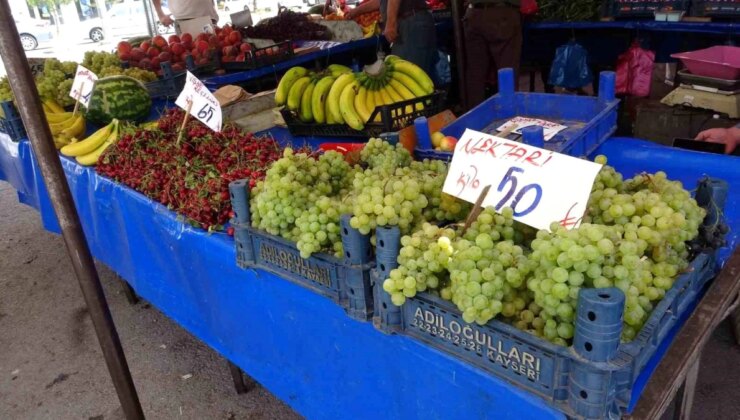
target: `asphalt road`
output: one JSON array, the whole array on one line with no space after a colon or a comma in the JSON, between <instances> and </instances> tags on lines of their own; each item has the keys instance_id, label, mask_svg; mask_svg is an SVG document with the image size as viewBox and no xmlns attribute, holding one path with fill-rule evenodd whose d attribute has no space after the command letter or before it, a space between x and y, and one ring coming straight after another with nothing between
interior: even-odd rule
<instances>
[{"instance_id":1,"label":"asphalt road","mask_svg":"<svg viewBox=\"0 0 740 420\"><path fill-rule=\"evenodd\" d=\"M61 237L43 231L37 212L17 202L15 191L6 183L0 181L0 419L80 419L99 420L122 419L122 414ZM236 395L225 360L147 303L132 306L127 302L119 279L105 266L99 265L99 271L145 413L149 419L296 419L301 417L259 385L247 394ZM735 345L728 325L723 324L714 335L702 360L693 418L712 420L740 419L740 346Z\"/></svg>"}]
</instances>

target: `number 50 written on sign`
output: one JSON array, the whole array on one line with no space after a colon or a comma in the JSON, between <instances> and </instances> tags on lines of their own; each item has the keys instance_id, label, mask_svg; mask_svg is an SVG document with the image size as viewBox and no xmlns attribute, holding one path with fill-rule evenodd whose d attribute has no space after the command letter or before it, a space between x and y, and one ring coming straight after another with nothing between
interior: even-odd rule
<instances>
[{"instance_id":1,"label":"number 50 written on sign","mask_svg":"<svg viewBox=\"0 0 740 420\"><path fill-rule=\"evenodd\" d=\"M542 187L538 184L534 183L526 185L518 189L519 185L519 181L516 174L524 174L524 169L512 165L508 170L503 177L497 187L497 192L504 192L503 197L494 206L495 210L499 211L507 205L513 209L515 217L525 216L536 209L542 197L543 192ZM469 165L468 170L461 173L457 180L456 184L460 187L459 194L469 187L474 190L480 186L480 181L478 178L478 168L474 165ZM531 197L532 200L529 206L521 210L519 204Z\"/></svg>"}]
</instances>

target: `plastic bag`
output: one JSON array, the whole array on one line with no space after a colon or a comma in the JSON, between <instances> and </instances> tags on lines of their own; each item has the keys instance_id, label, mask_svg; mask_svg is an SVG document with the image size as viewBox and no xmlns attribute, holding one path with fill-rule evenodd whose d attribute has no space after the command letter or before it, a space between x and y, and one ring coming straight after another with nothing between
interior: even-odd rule
<instances>
[{"instance_id":1,"label":"plastic bag","mask_svg":"<svg viewBox=\"0 0 740 420\"><path fill-rule=\"evenodd\" d=\"M451 69L449 60L449 56L443 52L438 50L438 60L435 66L435 73L434 78L435 84L443 86L451 83Z\"/></svg>"},{"instance_id":2,"label":"plastic bag","mask_svg":"<svg viewBox=\"0 0 740 420\"><path fill-rule=\"evenodd\" d=\"M521 0L520 7L520 13L524 16L530 16L535 14L538 12L539 8L536 0Z\"/></svg>"},{"instance_id":3,"label":"plastic bag","mask_svg":"<svg viewBox=\"0 0 740 420\"><path fill-rule=\"evenodd\" d=\"M588 58L586 49L574 41L572 41L557 48L554 60L551 68L548 82L550 85L557 86L569 89L579 89L591 83L593 79L591 71L588 65Z\"/></svg>"},{"instance_id":4,"label":"plastic bag","mask_svg":"<svg viewBox=\"0 0 740 420\"><path fill-rule=\"evenodd\" d=\"M655 58L655 52L641 48L638 41L636 39L626 52L622 54L618 57L616 68L616 93L619 95L629 95L637 97L645 97L649 96L650 92L652 76Z\"/></svg>"}]
</instances>

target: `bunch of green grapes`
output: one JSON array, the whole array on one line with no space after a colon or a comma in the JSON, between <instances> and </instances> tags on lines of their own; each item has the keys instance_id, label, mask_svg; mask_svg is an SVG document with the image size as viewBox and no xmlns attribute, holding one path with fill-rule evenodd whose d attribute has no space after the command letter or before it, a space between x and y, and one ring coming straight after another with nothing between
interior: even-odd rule
<instances>
[{"instance_id":1,"label":"bunch of green grapes","mask_svg":"<svg viewBox=\"0 0 740 420\"><path fill-rule=\"evenodd\" d=\"M82 65L90 70L97 75L101 74L104 68L111 67L116 67L120 68L121 64L120 60L116 54L112 53L96 51L87 51L84 56Z\"/></svg>"},{"instance_id":2,"label":"bunch of green grapes","mask_svg":"<svg viewBox=\"0 0 740 420\"><path fill-rule=\"evenodd\" d=\"M427 179L423 184L422 193L427 197L429 204L424 210L422 215L424 220L430 222L455 222L464 218L472 208L471 204L450 195L443 193L443 187L448 171L448 163L438 160L430 160L426 159L422 161L415 161L410 164L411 169L418 173L420 177Z\"/></svg>"},{"instance_id":3,"label":"bunch of green grapes","mask_svg":"<svg viewBox=\"0 0 740 420\"><path fill-rule=\"evenodd\" d=\"M294 231L291 236L297 239L297 247L302 258L308 258L314 253L322 251L332 252L336 258L342 257L343 251L340 229L340 216L349 212L350 208L340 198L323 196L308 206L304 212L296 219Z\"/></svg>"},{"instance_id":4,"label":"bunch of green grapes","mask_svg":"<svg viewBox=\"0 0 740 420\"><path fill-rule=\"evenodd\" d=\"M144 83L155 81L158 79L156 74L154 72L136 67L131 67L123 70L123 74L133 78L139 80Z\"/></svg>"},{"instance_id":5,"label":"bunch of green grapes","mask_svg":"<svg viewBox=\"0 0 740 420\"><path fill-rule=\"evenodd\" d=\"M394 172L382 167L358 172L353 181L353 216L350 222L352 227L359 230L363 234L369 234L378 226L398 226L402 234L410 233L414 227L420 222L423 209L428 205L428 200L422 191L424 182L429 182L419 177L409 168L397 168Z\"/></svg>"},{"instance_id":6,"label":"bunch of green grapes","mask_svg":"<svg viewBox=\"0 0 740 420\"><path fill-rule=\"evenodd\" d=\"M3 76L5 77L0 78L0 101L10 101L14 100L13 92L11 90L7 76Z\"/></svg>"},{"instance_id":7,"label":"bunch of green grapes","mask_svg":"<svg viewBox=\"0 0 740 420\"><path fill-rule=\"evenodd\" d=\"M452 301L462 312L463 318L466 322L484 325L499 314L509 317L513 316L527 305L530 299L526 291L526 278L532 267L523 247L514 243L515 234L514 230L513 211L509 208L503 209L501 214L497 214L491 207L483 211L460 239L454 243L455 252L449 263L450 285L440 290L441 297Z\"/></svg>"},{"instance_id":8,"label":"bunch of green grapes","mask_svg":"<svg viewBox=\"0 0 740 420\"><path fill-rule=\"evenodd\" d=\"M371 138L361 151L360 154L361 161L367 165L370 169L383 168L393 170L398 167L405 167L411 164L412 158L409 152L399 143L394 146L378 138Z\"/></svg>"},{"instance_id":9,"label":"bunch of green grapes","mask_svg":"<svg viewBox=\"0 0 740 420\"><path fill-rule=\"evenodd\" d=\"M301 241L301 253L307 256L330 245L321 235L316 235L321 228L329 229L330 222L338 226L338 219L343 209L334 198L346 193L353 170L338 152L328 152L316 158L303 153L295 154L292 149L286 147L283 157L272 165L266 174L265 180L261 182L252 190L251 209L253 226L295 242ZM323 210L326 216L320 217ZM331 249L338 250L332 244ZM327 214L329 207L331 212Z\"/></svg>"},{"instance_id":10,"label":"bunch of green grapes","mask_svg":"<svg viewBox=\"0 0 740 420\"><path fill-rule=\"evenodd\" d=\"M449 260L453 253L453 242L455 238L455 230L447 228L442 228L425 222L421 228L412 234L401 238L401 247L398 258L399 266L391 271L388 278L383 283L383 289L391 295L392 303L397 306L403 305L407 297L414 297L417 292L434 291L447 284L447 269Z\"/></svg>"}]
</instances>

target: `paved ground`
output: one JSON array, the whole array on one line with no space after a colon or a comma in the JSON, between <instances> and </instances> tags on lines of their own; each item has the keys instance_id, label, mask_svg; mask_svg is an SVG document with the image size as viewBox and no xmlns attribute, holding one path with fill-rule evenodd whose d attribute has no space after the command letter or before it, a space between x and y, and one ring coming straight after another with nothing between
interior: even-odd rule
<instances>
[{"instance_id":1,"label":"paved ground","mask_svg":"<svg viewBox=\"0 0 740 420\"><path fill-rule=\"evenodd\" d=\"M122 415L78 287L61 239L42 230L36 211L17 203L15 192L8 184L0 182L0 419L82 419L99 420L122 419ZM147 304L129 306L119 283L111 271L101 266L100 271L112 311L147 417L153 419L291 419L300 417L261 386L245 395L235 395L225 360ZM694 415L695 419L740 419L740 347L733 345L732 336L726 324L714 336L704 356Z\"/></svg>"}]
</instances>

